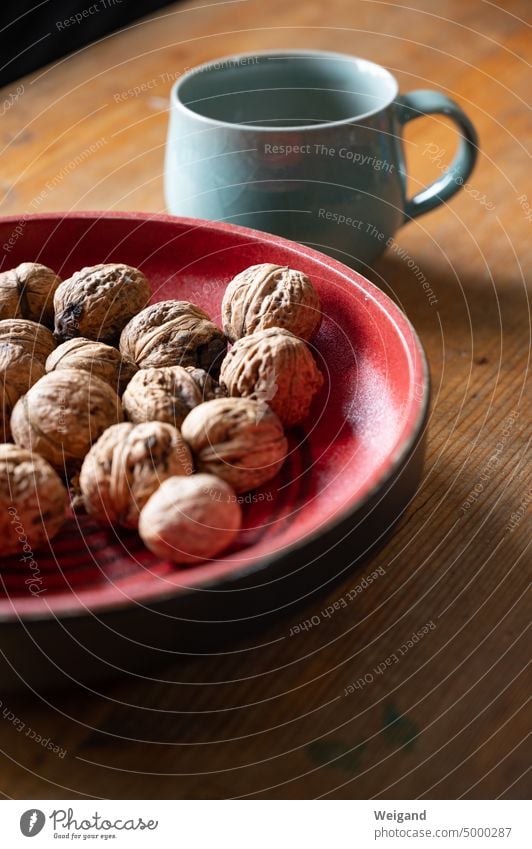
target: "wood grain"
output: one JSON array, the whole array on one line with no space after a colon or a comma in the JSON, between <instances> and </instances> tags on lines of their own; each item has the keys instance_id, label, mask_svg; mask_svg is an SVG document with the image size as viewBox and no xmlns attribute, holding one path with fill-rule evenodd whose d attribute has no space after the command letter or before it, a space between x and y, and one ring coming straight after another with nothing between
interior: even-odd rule
<instances>
[{"instance_id":1,"label":"wood grain","mask_svg":"<svg viewBox=\"0 0 532 849\"><path fill-rule=\"evenodd\" d=\"M391 68L404 90L434 86L456 99L476 123L481 141L480 161L467 189L445 207L410 224L396 236L401 251L389 250L370 274L408 313L426 348L431 366L433 393L425 474L418 493L392 541L377 558L302 612L304 618L321 615L320 625L292 638L288 620L218 656L179 659L147 679L118 680L99 691L42 694L9 700L7 707L30 729L67 751L61 758L4 719L0 723L2 794L16 798L106 797L115 798L325 797L342 798L520 798L526 793L527 676L527 593L530 578L529 525L521 513L531 499L526 463L530 413L525 394L530 342L530 313L524 274L530 266L530 211L522 199L530 169L526 145L529 138L526 0L503 3L412 0L407 4L370 0L338 0L298 2L248 0L237 2L177 4L21 81L25 89L0 122L2 214L74 209L164 209L162 178L168 95L172 80L187 67L230 53L277 47L314 47L364 55ZM424 152L428 144L439 144L448 162L456 139L446 120L436 116L409 125L405 138L413 191L435 177L437 165ZM383 573L348 606L326 619L319 613L380 566ZM373 673L428 621L436 626L381 674ZM438 297L431 307L408 259L414 258ZM374 678L345 696L345 689L366 675Z\"/></svg>"}]
</instances>

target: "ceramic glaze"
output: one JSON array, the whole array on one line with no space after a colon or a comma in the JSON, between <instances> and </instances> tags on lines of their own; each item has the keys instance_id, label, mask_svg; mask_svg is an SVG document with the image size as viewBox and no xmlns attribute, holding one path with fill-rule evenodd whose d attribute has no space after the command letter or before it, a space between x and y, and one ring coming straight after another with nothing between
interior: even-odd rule
<instances>
[{"instance_id":1,"label":"ceramic glaze","mask_svg":"<svg viewBox=\"0 0 532 849\"><path fill-rule=\"evenodd\" d=\"M103 670L91 670L97 660L79 660L78 650L61 637L61 622L67 616L70 629L99 657L124 661L124 639L109 639L108 625L136 639L142 633L161 646L171 646L179 628L187 626L181 638L187 646L209 634L216 642L234 622L256 622L319 591L362 560L388 534L415 491L420 472L428 396L427 365L418 339L407 319L393 302L361 275L316 252L276 237L227 225L155 215L78 213L29 217L8 258L12 265L29 258L54 268L62 277L94 262L125 262L141 269L151 282L155 301L171 298L188 299L205 308L218 323L223 292L230 279L249 265L266 262L290 265L307 273L321 296L324 318L319 332L311 344L325 381L304 425L290 431L290 453L278 477L257 491L243 495L244 527L233 547L218 558L190 568L163 561L145 549L136 533L99 525L86 515L72 515L49 548L35 553L42 593L28 594L29 567L17 556L1 559L0 647L15 664L27 665L32 675L55 676L34 663L35 646L28 636L30 632L60 668L97 678ZM0 245L6 242L19 223L15 218L0 223ZM126 662L141 663L138 649ZM156 615L155 611L165 611L171 620Z\"/></svg>"},{"instance_id":2,"label":"ceramic glaze","mask_svg":"<svg viewBox=\"0 0 532 849\"><path fill-rule=\"evenodd\" d=\"M355 267L364 268L383 252L396 231L408 220L441 204L459 190L473 169L477 151L477 136L471 122L454 102L441 93L422 90L399 96L397 81L387 70L371 62L343 54L315 51L284 51L240 55L201 65L181 77L172 88L165 172L166 203L171 213L224 221L264 230L316 247ZM408 200L406 192L406 167L402 138L402 125L415 118L431 113L443 113L454 121L461 133L456 158L435 183Z\"/></svg>"}]
</instances>

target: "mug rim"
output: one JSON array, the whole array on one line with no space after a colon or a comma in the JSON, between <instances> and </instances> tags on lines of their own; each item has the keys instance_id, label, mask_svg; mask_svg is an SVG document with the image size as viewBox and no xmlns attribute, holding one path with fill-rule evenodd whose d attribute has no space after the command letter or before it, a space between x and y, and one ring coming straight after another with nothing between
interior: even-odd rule
<instances>
[{"instance_id":1,"label":"mug rim","mask_svg":"<svg viewBox=\"0 0 532 849\"><path fill-rule=\"evenodd\" d=\"M195 66L184 73L174 82L170 92L170 102L171 108L176 108L213 127L224 127L234 129L253 131L257 133L276 133L303 131L318 131L353 124L384 111L393 103L399 93L399 85L395 76L386 68L378 63L362 57L335 51L297 48L290 50L283 49L275 50L271 49L233 54L213 59ZM390 80L393 94L378 107L348 118L316 124L274 126L270 127L261 125L239 123L212 118L195 111L181 100L178 93L181 86L193 77L218 63L238 62L244 59L267 56L285 58L292 56L327 57L332 57L353 63L361 63L376 69Z\"/></svg>"}]
</instances>

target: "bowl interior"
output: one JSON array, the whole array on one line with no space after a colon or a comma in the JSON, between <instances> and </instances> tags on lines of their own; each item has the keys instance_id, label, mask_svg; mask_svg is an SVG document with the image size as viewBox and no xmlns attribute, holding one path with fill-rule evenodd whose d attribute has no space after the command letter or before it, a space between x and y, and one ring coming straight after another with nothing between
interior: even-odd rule
<instances>
[{"instance_id":1,"label":"bowl interior","mask_svg":"<svg viewBox=\"0 0 532 849\"><path fill-rule=\"evenodd\" d=\"M28 569L18 555L2 559L0 605L1 617L65 613L132 603L225 579L291 547L297 547L361 502L388 478L414 435L426 402L425 362L418 340L406 318L384 294L355 272L322 255L281 239L231 226L160 216L83 214L70 216L47 216L0 222L0 244L13 243L3 258L3 269L28 260L43 262L65 277L82 266L118 260L141 268L151 280L155 301L171 298L188 299L200 305L219 323L223 292L230 278L249 265L267 261L298 267L310 276L322 299L324 321L311 346L326 380L306 423L290 432L290 453L278 477L258 490L243 496L245 522L236 544L219 558L194 567L179 567L148 553L135 533L101 527L85 516L73 515L48 549L36 553L42 592L34 597L27 590Z\"/></svg>"}]
</instances>

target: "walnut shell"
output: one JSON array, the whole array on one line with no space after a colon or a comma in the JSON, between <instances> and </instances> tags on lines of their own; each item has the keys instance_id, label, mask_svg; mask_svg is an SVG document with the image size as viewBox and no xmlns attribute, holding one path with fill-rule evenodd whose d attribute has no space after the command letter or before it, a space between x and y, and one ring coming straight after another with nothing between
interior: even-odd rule
<instances>
[{"instance_id":1,"label":"walnut shell","mask_svg":"<svg viewBox=\"0 0 532 849\"><path fill-rule=\"evenodd\" d=\"M21 553L21 569L28 571L27 585L29 592L37 596L42 590L32 552L38 549L56 534L64 522L68 501L67 491L54 469L41 457L15 445L0 445L0 551L3 555Z\"/></svg>"},{"instance_id":2,"label":"walnut shell","mask_svg":"<svg viewBox=\"0 0 532 849\"><path fill-rule=\"evenodd\" d=\"M16 443L40 454L56 468L72 472L76 470L92 445L107 427L123 420L120 399L109 385L95 376L89 377L84 370L64 369L47 374L34 384L25 396L21 397L14 407L11 419L11 429Z\"/></svg>"},{"instance_id":3,"label":"walnut shell","mask_svg":"<svg viewBox=\"0 0 532 849\"><path fill-rule=\"evenodd\" d=\"M79 481L86 511L99 520L132 528L137 528L140 510L163 481L172 476L192 474L193 469L190 451L176 428L169 424L158 422L149 422L136 425L128 423L116 424L107 429L89 451L82 465Z\"/></svg>"},{"instance_id":4,"label":"walnut shell","mask_svg":"<svg viewBox=\"0 0 532 849\"><path fill-rule=\"evenodd\" d=\"M149 306L133 318L125 327L120 338L120 349L124 357L136 363L139 368L160 367L177 365L199 367L214 375L218 373L220 363L227 349L227 343L221 331L201 308L186 301L167 300Z\"/></svg>"},{"instance_id":5,"label":"walnut shell","mask_svg":"<svg viewBox=\"0 0 532 849\"><path fill-rule=\"evenodd\" d=\"M230 281L225 292L222 303L222 321L225 334L231 342L251 333L272 327L286 328L300 338L307 340L317 331L321 322L321 307L319 297L308 277L301 271L269 263L264 263L247 268Z\"/></svg>"},{"instance_id":6,"label":"walnut shell","mask_svg":"<svg viewBox=\"0 0 532 849\"><path fill-rule=\"evenodd\" d=\"M44 364L48 356L56 347L56 342L51 331L42 325L33 321L22 319L0 320L0 342L8 342L22 346L27 353Z\"/></svg>"},{"instance_id":7,"label":"walnut shell","mask_svg":"<svg viewBox=\"0 0 532 849\"><path fill-rule=\"evenodd\" d=\"M24 318L53 327L54 317L53 299L55 291L61 282L61 278L51 269L39 263L31 262L20 263L17 267L0 274L0 318Z\"/></svg>"},{"instance_id":8,"label":"walnut shell","mask_svg":"<svg viewBox=\"0 0 532 849\"><path fill-rule=\"evenodd\" d=\"M119 351L115 348L106 344L92 340L79 337L60 344L46 359L46 371L50 372L61 369L78 369L100 378L110 385L118 394L122 393L137 370L136 366L132 363L123 359Z\"/></svg>"},{"instance_id":9,"label":"walnut shell","mask_svg":"<svg viewBox=\"0 0 532 849\"><path fill-rule=\"evenodd\" d=\"M123 328L133 316L146 306L152 296L149 282L140 270L118 262L83 268L59 285L54 297L55 317L55 337L62 342L78 336L105 342L112 342L116 340Z\"/></svg>"},{"instance_id":10,"label":"walnut shell","mask_svg":"<svg viewBox=\"0 0 532 849\"><path fill-rule=\"evenodd\" d=\"M11 269L4 272L0 273L0 320L19 318L23 318L21 299L18 284L18 280L15 273L15 269Z\"/></svg>"},{"instance_id":11,"label":"walnut shell","mask_svg":"<svg viewBox=\"0 0 532 849\"><path fill-rule=\"evenodd\" d=\"M247 398L223 398L206 402L194 408L182 424L182 435L192 450L198 471L214 474L226 481L238 492L254 489L275 476L283 464L287 451L287 443L280 420L267 405Z\"/></svg>"},{"instance_id":12,"label":"walnut shell","mask_svg":"<svg viewBox=\"0 0 532 849\"><path fill-rule=\"evenodd\" d=\"M33 384L43 376L45 372L43 364L38 360L27 354L22 346L6 342L0 342L0 381L2 394L0 405L0 437L6 442L11 441L10 417L14 406L20 397L26 393Z\"/></svg>"},{"instance_id":13,"label":"walnut shell","mask_svg":"<svg viewBox=\"0 0 532 849\"><path fill-rule=\"evenodd\" d=\"M201 397L201 403L220 397L225 397L226 393L217 380L214 379L208 372L201 368L189 366L184 370L190 374L200 391Z\"/></svg>"},{"instance_id":14,"label":"walnut shell","mask_svg":"<svg viewBox=\"0 0 532 849\"><path fill-rule=\"evenodd\" d=\"M150 498L140 514L139 531L146 546L158 556L180 563L197 563L213 557L227 547L235 538L241 525L241 508L235 493L227 483L212 475L197 474L187 478L173 477L166 480Z\"/></svg>"},{"instance_id":15,"label":"walnut shell","mask_svg":"<svg viewBox=\"0 0 532 849\"><path fill-rule=\"evenodd\" d=\"M285 426L292 426L302 421L308 414L313 397L323 384L323 377L306 343L287 330L275 328L255 332L237 341L222 363L220 382L230 396L247 397L267 403L278 416Z\"/></svg>"},{"instance_id":16,"label":"walnut shell","mask_svg":"<svg viewBox=\"0 0 532 849\"><path fill-rule=\"evenodd\" d=\"M132 422L156 421L167 422L179 428L191 409L205 401L224 394L218 384L202 369L167 366L169 367L140 369L130 382L122 398L122 402L127 419Z\"/></svg>"}]
</instances>

